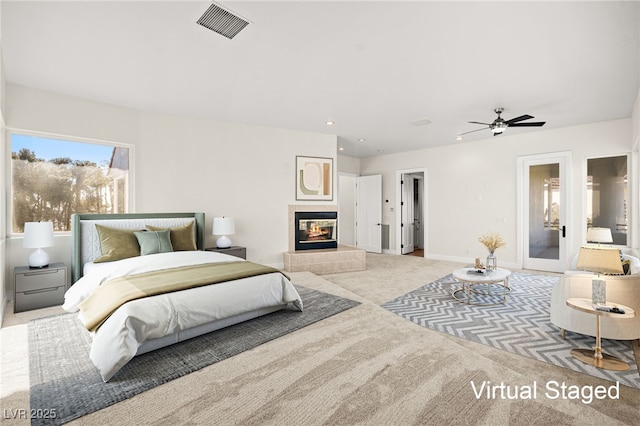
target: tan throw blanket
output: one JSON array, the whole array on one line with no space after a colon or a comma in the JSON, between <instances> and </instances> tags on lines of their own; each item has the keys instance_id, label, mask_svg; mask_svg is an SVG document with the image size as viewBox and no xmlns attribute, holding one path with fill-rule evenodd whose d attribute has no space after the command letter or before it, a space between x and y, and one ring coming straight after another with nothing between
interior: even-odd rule
<instances>
[{"instance_id":1,"label":"tan throw blanket","mask_svg":"<svg viewBox=\"0 0 640 426\"><path fill-rule=\"evenodd\" d=\"M127 302L140 298L202 286L265 274L282 272L274 268L246 261L232 261L188 266L121 277L105 281L86 299L78 305L86 328L91 331L95 331L114 311Z\"/></svg>"}]
</instances>

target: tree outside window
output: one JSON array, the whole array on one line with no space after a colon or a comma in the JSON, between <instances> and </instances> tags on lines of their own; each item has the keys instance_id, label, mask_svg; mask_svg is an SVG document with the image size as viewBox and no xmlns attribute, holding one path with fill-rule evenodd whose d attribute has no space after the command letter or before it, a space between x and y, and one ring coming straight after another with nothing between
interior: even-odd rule
<instances>
[{"instance_id":1,"label":"tree outside window","mask_svg":"<svg viewBox=\"0 0 640 426\"><path fill-rule=\"evenodd\" d=\"M42 221L53 221L55 231L69 231L72 213L128 213L129 185L129 148L118 146L65 140L24 135L15 133L11 135L12 205L12 229L14 233L23 233L25 222Z\"/></svg>"}]
</instances>

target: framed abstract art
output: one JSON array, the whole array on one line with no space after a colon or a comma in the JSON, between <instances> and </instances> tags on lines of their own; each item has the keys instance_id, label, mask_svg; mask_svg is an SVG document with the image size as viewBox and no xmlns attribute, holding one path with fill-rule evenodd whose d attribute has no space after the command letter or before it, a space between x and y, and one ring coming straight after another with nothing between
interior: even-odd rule
<instances>
[{"instance_id":1,"label":"framed abstract art","mask_svg":"<svg viewBox=\"0 0 640 426\"><path fill-rule=\"evenodd\" d=\"M324 201L333 199L333 158L296 156L296 200L309 200Z\"/></svg>"}]
</instances>

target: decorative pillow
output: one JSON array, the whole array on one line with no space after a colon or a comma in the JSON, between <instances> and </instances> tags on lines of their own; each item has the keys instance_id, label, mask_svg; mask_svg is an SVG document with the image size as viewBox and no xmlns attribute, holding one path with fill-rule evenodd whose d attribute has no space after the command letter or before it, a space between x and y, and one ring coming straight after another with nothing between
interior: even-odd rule
<instances>
[{"instance_id":1,"label":"decorative pillow","mask_svg":"<svg viewBox=\"0 0 640 426\"><path fill-rule=\"evenodd\" d=\"M145 227L150 231L156 231L169 230L171 243L174 251L193 251L197 250L194 228L194 221L188 224L183 226L168 228L159 227L148 225Z\"/></svg>"},{"instance_id":2,"label":"decorative pillow","mask_svg":"<svg viewBox=\"0 0 640 426\"><path fill-rule=\"evenodd\" d=\"M141 255L140 254L140 248L137 240L134 234L135 230L130 230L111 228L97 224L95 225L99 240L102 255L94 260L94 263L98 263L114 261Z\"/></svg>"},{"instance_id":3,"label":"decorative pillow","mask_svg":"<svg viewBox=\"0 0 640 426\"><path fill-rule=\"evenodd\" d=\"M631 273L631 261L628 259L622 261L623 274L626 275L630 275Z\"/></svg>"},{"instance_id":4,"label":"decorative pillow","mask_svg":"<svg viewBox=\"0 0 640 426\"><path fill-rule=\"evenodd\" d=\"M173 248L170 239L168 230L163 231L136 231L134 234L140 246L140 253L142 256L151 254L168 252L172 252Z\"/></svg>"}]
</instances>

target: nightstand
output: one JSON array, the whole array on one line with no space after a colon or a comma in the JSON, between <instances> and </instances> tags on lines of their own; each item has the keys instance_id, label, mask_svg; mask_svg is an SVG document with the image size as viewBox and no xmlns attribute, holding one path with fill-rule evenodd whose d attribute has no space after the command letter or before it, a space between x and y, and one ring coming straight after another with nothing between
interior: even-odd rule
<instances>
[{"instance_id":1,"label":"nightstand","mask_svg":"<svg viewBox=\"0 0 640 426\"><path fill-rule=\"evenodd\" d=\"M218 252L230 255L244 259L246 259L246 248L241 246L232 246L228 248L219 248L215 247L205 248L205 251L209 251Z\"/></svg>"},{"instance_id":2,"label":"nightstand","mask_svg":"<svg viewBox=\"0 0 640 426\"><path fill-rule=\"evenodd\" d=\"M63 304L66 289L67 275L67 269L64 263L52 263L48 267L42 268L30 268L27 266L18 267L14 268L14 313L35 309Z\"/></svg>"}]
</instances>

